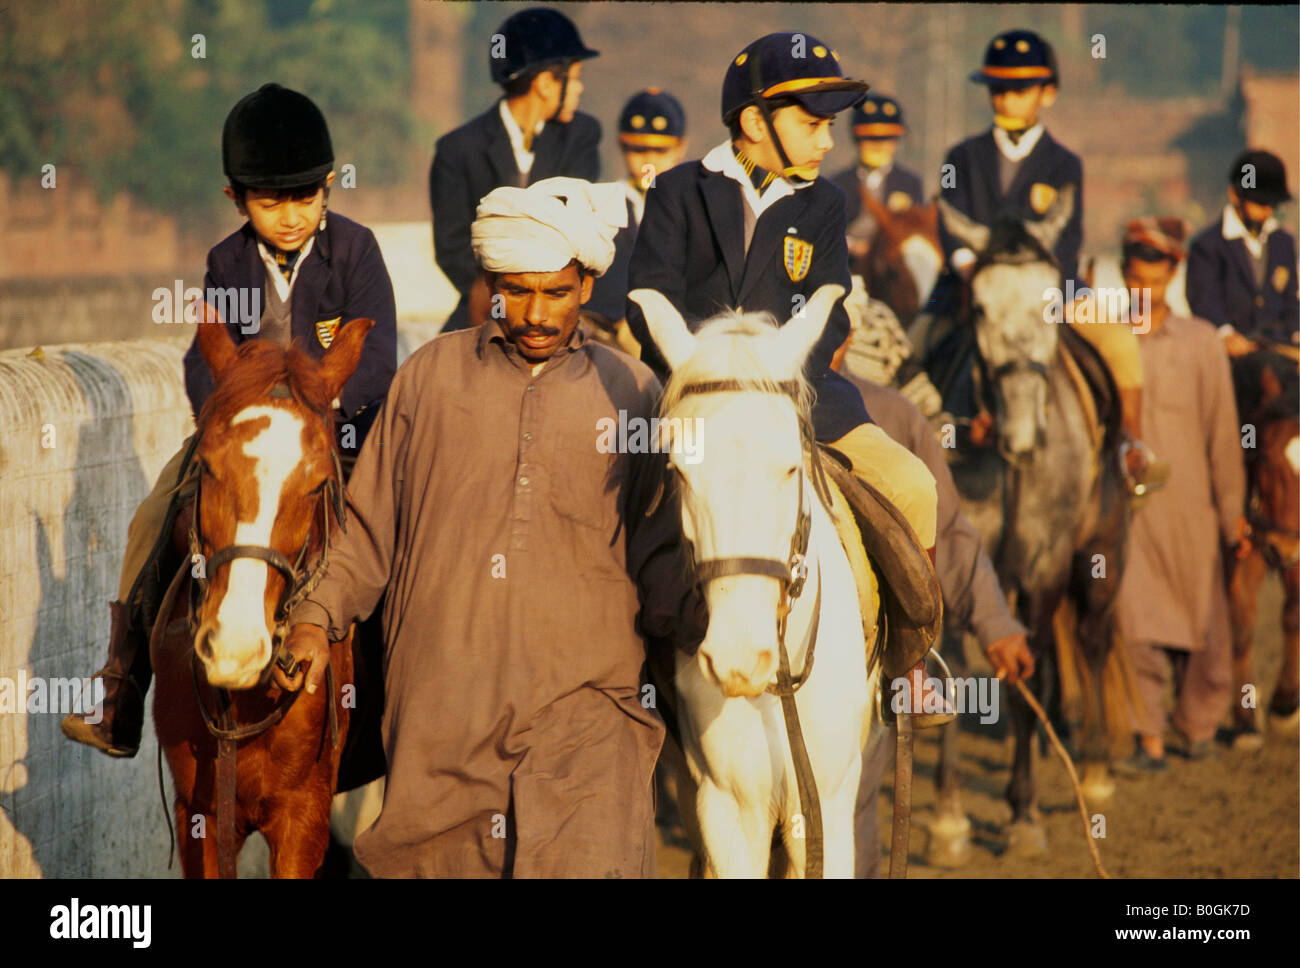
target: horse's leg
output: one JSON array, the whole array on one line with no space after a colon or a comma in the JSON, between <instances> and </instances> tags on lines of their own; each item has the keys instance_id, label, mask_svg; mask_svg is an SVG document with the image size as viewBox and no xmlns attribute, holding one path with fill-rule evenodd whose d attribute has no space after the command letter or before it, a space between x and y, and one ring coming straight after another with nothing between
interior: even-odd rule
<instances>
[{"instance_id":1,"label":"horse's leg","mask_svg":"<svg viewBox=\"0 0 1300 968\"><path fill-rule=\"evenodd\" d=\"M1283 656L1277 684L1270 705L1269 727L1276 735L1293 738L1300 733L1300 565L1294 565L1282 575L1286 598L1283 613Z\"/></svg>"},{"instance_id":2,"label":"horse's leg","mask_svg":"<svg viewBox=\"0 0 1300 968\"><path fill-rule=\"evenodd\" d=\"M1111 734L1125 731L1129 725L1127 721L1111 722L1122 718L1118 712L1113 718L1108 712L1109 708L1121 709L1120 696L1107 696L1106 672L1109 662L1122 662L1123 656L1112 654L1118 643L1116 606L1124 565L1126 523L1123 519L1123 508L1112 505L1111 513L1100 523L1098 536L1084 546L1076 556L1071 592L1077 611L1076 637L1088 670L1082 733L1078 746L1082 761L1081 789L1090 808L1109 803L1114 794L1114 783L1108 772ZM1099 576L1095 565L1099 555L1106 566ZM1113 495L1116 501L1125 500L1118 495Z\"/></svg>"},{"instance_id":3,"label":"horse's leg","mask_svg":"<svg viewBox=\"0 0 1300 968\"><path fill-rule=\"evenodd\" d=\"M217 878L219 874L218 854L217 819L213 814L192 812L181 799L174 800L174 809L182 876L188 879ZM237 838L236 857L244 839Z\"/></svg>"},{"instance_id":4,"label":"horse's leg","mask_svg":"<svg viewBox=\"0 0 1300 968\"><path fill-rule=\"evenodd\" d=\"M1037 722L1033 709L1021 698L1018 689L1010 689L1009 704L1014 742L1012 774L1005 794L1012 811L1012 820L1007 833L1007 853L1014 856L1035 857L1047 853L1047 838L1036 808L1036 793L1033 772L1034 741ZM1037 698L1042 696L1044 658L1054 644L1052 619L1062 594L1058 594L1041 594L1028 610L1030 620L1026 624L1031 631L1030 644L1036 663L1035 675L1024 684Z\"/></svg>"},{"instance_id":5,"label":"horse's leg","mask_svg":"<svg viewBox=\"0 0 1300 968\"><path fill-rule=\"evenodd\" d=\"M329 845L329 814L331 798L327 787L322 796L309 792L277 801L269 811L270 819L261 829L269 847L269 865L271 878L313 879L322 864Z\"/></svg>"},{"instance_id":6,"label":"horse's leg","mask_svg":"<svg viewBox=\"0 0 1300 968\"><path fill-rule=\"evenodd\" d=\"M823 835L823 876L827 878L852 879L855 875L855 841L854 834L856 801L861 778L862 755L855 755L842 783L833 794L821 800ZM793 841L795 832L788 823L782 826L782 837L791 858L790 870L787 876L801 878L805 877L806 857L802 843L796 851Z\"/></svg>"},{"instance_id":7,"label":"horse's leg","mask_svg":"<svg viewBox=\"0 0 1300 968\"><path fill-rule=\"evenodd\" d=\"M971 824L961 804L958 759L960 736L960 716L939 728L939 753L936 770L936 802L935 817L929 828L929 841L927 849L927 863L942 867L960 867L969 861ZM945 628L944 643L944 657L956 673L967 672L961 635L949 633Z\"/></svg>"},{"instance_id":8,"label":"horse's leg","mask_svg":"<svg viewBox=\"0 0 1300 968\"><path fill-rule=\"evenodd\" d=\"M1258 606L1258 594L1267 569L1263 554L1254 549L1247 557L1234 563L1232 576L1229 586L1229 602L1232 622L1233 676L1235 691L1232 714L1233 730L1238 736L1234 743L1237 748L1257 748L1260 742L1257 701L1247 703L1244 687L1252 686L1257 695L1260 691L1257 684L1253 648Z\"/></svg>"},{"instance_id":9,"label":"horse's leg","mask_svg":"<svg viewBox=\"0 0 1300 968\"><path fill-rule=\"evenodd\" d=\"M706 874L711 877L736 877L765 878L768 870L773 823L765 809L743 806L732 796L718 787L706 777L700 785L697 795L697 814L706 854L705 861ZM791 851L791 862L802 867L802 841L795 840L797 851Z\"/></svg>"}]
</instances>

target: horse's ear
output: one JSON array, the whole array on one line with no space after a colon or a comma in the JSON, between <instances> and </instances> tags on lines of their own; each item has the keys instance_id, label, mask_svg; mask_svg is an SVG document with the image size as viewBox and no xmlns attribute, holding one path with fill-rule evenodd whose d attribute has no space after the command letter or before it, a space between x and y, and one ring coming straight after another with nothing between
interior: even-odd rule
<instances>
[{"instance_id":1,"label":"horse's ear","mask_svg":"<svg viewBox=\"0 0 1300 968\"><path fill-rule=\"evenodd\" d=\"M223 373L234 359L237 352L236 346L227 328L215 307L201 301L196 309L199 317L197 339L200 352L207 363L215 384L220 382Z\"/></svg>"},{"instance_id":2,"label":"horse's ear","mask_svg":"<svg viewBox=\"0 0 1300 968\"><path fill-rule=\"evenodd\" d=\"M989 227L977 222L958 210L940 196L937 202L944 226L948 232L977 254L984 252L987 248L991 233Z\"/></svg>"},{"instance_id":3,"label":"horse's ear","mask_svg":"<svg viewBox=\"0 0 1300 968\"><path fill-rule=\"evenodd\" d=\"M334 399L360 363L365 337L376 322L369 318L357 318L344 325L321 360L321 376L327 390L327 399Z\"/></svg>"},{"instance_id":4,"label":"horse's ear","mask_svg":"<svg viewBox=\"0 0 1300 968\"><path fill-rule=\"evenodd\" d=\"M642 288L628 292L628 297L641 307L653 340L671 369L676 369L694 354L696 347L696 337L690 331L684 319L674 306L662 293L652 289Z\"/></svg>"},{"instance_id":5,"label":"horse's ear","mask_svg":"<svg viewBox=\"0 0 1300 968\"><path fill-rule=\"evenodd\" d=\"M786 322L774 336L780 345L780 359L794 361L800 366L817 343L822 334L835 303L845 295L845 289L839 285L828 284L820 286L808 300L801 313L797 313Z\"/></svg>"},{"instance_id":6,"label":"horse's ear","mask_svg":"<svg viewBox=\"0 0 1300 968\"><path fill-rule=\"evenodd\" d=\"M1074 211L1074 203L1077 187L1072 183L1061 188L1056 200L1041 221L1025 223L1025 229L1049 252L1053 251L1056 243L1069 221Z\"/></svg>"}]
</instances>

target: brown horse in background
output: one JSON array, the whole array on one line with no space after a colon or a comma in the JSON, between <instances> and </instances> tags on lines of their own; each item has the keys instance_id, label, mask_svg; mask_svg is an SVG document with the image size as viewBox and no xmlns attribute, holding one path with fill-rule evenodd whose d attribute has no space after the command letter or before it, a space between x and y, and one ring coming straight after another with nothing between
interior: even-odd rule
<instances>
[{"instance_id":1,"label":"brown horse in background","mask_svg":"<svg viewBox=\"0 0 1300 968\"><path fill-rule=\"evenodd\" d=\"M854 261L851 272L862 275L868 295L883 302L893 310L905 330L926 301L942 267L943 259L938 230L938 211L935 204L915 205L900 211L892 211L861 183L859 189L863 207L877 223L865 256Z\"/></svg>"},{"instance_id":2,"label":"brown horse in background","mask_svg":"<svg viewBox=\"0 0 1300 968\"><path fill-rule=\"evenodd\" d=\"M1269 569L1279 572L1285 593L1282 622L1284 640L1282 664L1269 707L1268 730L1276 736L1296 737L1300 723L1300 393L1300 371L1291 355L1263 349L1232 361L1241 422L1255 428L1256 445L1247 462L1248 496L1247 518L1250 528L1251 552L1233 566L1230 584L1230 601L1233 623L1233 661L1236 696L1233 709L1234 747L1257 750L1263 741L1254 704L1245 705L1246 687L1256 685L1253 651L1259 589Z\"/></svg>"},{"instance_id":3,"label":"brown horse in background","mask_svg":"<svg viewBox=\"0 0 1300 968\"><path fill-rule=\"evenodd\" d=\"M352 704L340 701L339 685L353 683L352 636L332 645L327 689L315 695L284 688L276 682L298 687L302 673L281 650L289 613L323 573L333 524L343 526L342 477L334 445L331 403L358 364L371 319L345 325L319 364L301 349L254 339L237 348L223 325L200 324L197 341L217 384L198 419L200 479L193 506L173 531L174 540L188 529L189 556L168 589L150 645L157 682L154 716L160 746L169 764L175 784L174 814L184 877L235 876L234 861L248 834L260 830L270 847L270 874L275 877L312 877L320 868L329 840L330 808ZM281 675L271 675L274 656Z\"/></svg>"}]
</instances>

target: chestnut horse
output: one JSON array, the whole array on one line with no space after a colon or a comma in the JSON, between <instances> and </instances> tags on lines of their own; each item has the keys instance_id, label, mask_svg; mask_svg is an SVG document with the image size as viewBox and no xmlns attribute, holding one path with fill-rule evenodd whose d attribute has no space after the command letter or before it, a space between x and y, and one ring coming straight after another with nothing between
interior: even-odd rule
<instances>
[{"instance_id":1,"label":"chestnut horse","mask_svg":"<svg viewBox=\"0 0 1300 968\"><path fill-rule=\"evenodd\" d=\"M938 277L943 261L938 231L938 212L935 204L915 205L900 211L891 211L864 186L859 185L864 210L870 213L877 225L864 258L857 260L852 272L862 275L868 295L888 305L894 312L905 330L925 303Z\"/></svg>"},{"instance_id":2,"label":"chestnut horse","mask_svg":"<svg viewBox=\"0 0 1300 968\"><path fill-rule=\"evenodd\" d=\"M1233 661L1237 700L1233 703L1234 747L1253 750L1263 744L1254 704L1245 704L1246 688L1256 684L1253 651L1259 589L1268 570L1278 571L1284 588L1282 665L1269 707L1268 728L1275 737L1296 737L1300 723L1300 389L1300 376L1295 359L1285 351L1262 350L1232 360L1239 412L1243 424L1254 428L1256 440L1248 462L1249 505L1247 511L1252 549L1247 557L1234 563L1230 587L1230 603L1233 621Z\"/></svg>"},{"instance_id":3,"label":"chestnut horse","mask_svg":"<svg viewBox=\"0 0 1300 968\"><path fill-rule=\"evenodd\" d=\"M298 685L298 671L281 651L289 611L313 588L327 564L332 513L341 527L343 481L334 445L331 403L357 366L372 319L358 319L346 324L319 363L297 345L285 349L266 340L250 340L237 348L223 324L200 324L197 342L217 384L199 416L197 454L200 475L189 532L190 555L168 589L150 645L157 683L153 718L175 785L174 814L184 877L232 877L239 848L252 831L260 831L268 843L272 877L310 877L318 873L328 844L330 809L351 703L340 701L339 686L353 683L351 635L332 646L326 690L313 694L282 689L271 676L273 655L290 685Z\"/></svg>"}]
</instances>

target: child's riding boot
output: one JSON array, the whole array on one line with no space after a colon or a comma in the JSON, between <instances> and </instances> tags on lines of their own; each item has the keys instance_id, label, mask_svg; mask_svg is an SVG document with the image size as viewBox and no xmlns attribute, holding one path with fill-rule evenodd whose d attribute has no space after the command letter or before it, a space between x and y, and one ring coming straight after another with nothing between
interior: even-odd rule
<instances>
[{"instance_id":1,"label":"child's riding boot","mask_svg":"<svg viewBox=\"0 0 1300 968\"><path fill-rule=\"evenodd\" d=\"M113 757L131 757L136 754L141 740L145 707L145 698L152 676L147 635L138 628L130 607L118 601L110 604L112 622L108 663L95 675L103 681L104 701L87 712L69 714L62 722L62 731L68 738L96 748Z\"/></svg>"}]
</instances>

